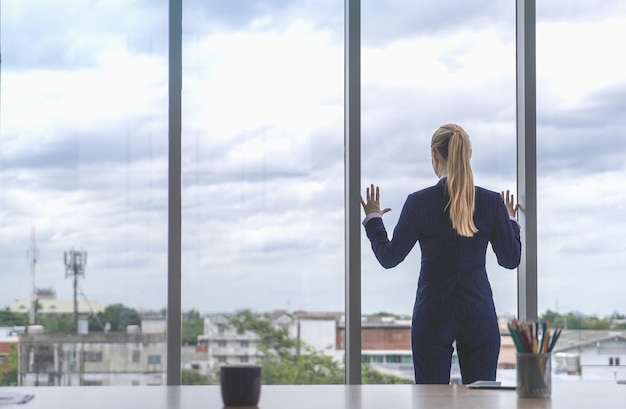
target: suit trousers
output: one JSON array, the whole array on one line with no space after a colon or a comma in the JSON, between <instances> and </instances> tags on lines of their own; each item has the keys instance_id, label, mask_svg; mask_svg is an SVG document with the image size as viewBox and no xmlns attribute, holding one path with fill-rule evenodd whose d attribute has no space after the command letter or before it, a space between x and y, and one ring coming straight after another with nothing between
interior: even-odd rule
<instances>
[{"instance_id":1,"label":"suit trousers","mask_svg":"<svg viewBox=\"0 0 626 409\"><path fill-rule=\"evenodd\" d=\"M479 380L496 381L497 362L500 350L500 333L496 316L492 318L444 319L422 319L414 317L412 327L412 352L416 384L450 384L451 361L454 348L453 344L455 340L463 385Z\"/></svg>"}]
</instances>

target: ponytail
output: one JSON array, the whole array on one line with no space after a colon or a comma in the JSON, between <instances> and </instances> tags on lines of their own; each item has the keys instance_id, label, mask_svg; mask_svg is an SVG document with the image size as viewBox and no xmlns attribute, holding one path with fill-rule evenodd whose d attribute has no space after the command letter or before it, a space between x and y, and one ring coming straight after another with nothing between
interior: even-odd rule
<instances>
[{"instance_id":1,"label":"ponytail","mask_svg":"<svg viewBox=\"0 0 626 409\"><path fill-rule=\"evenodd\" d=\"M447 205L450 209L450 217L453 227L460 236L467 237L472 237L478 230L474 224L473 217L475 206L475 188L472 169L470 164L471 148L469 137L460 126L453 124L447 124L439 128L432 138L432 148L436 149L447 162L448 175L446 184L449 196L449 201Z\"/></svg>"}]
</instances>

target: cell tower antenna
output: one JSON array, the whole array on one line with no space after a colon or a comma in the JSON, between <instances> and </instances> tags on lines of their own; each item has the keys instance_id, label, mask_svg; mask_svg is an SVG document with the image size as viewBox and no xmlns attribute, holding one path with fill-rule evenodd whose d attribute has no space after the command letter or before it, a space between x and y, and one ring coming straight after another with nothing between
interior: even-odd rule
<instances>
[{"instance_id":1,"label":"cell tower antenna","mask_svg":"<svg viewBox=\"0 0 626 409\"><path fill-rule=\"evenodd\" d=\"M73 277L74 299L74 331L78 334L78 302L77 298L78 284L78 277L83 276L84 278L87 259L87 251L75 251L72 247L72 249L64 253L64 263L66 267L66 272L65 277Z\"/></svg>"},{"instance_id":2,"label":"cell tower antenna","mask_svg":"<svg viewBox=\"0 0 626 409\"><path fill-rule=\"evenodd\" d=\"M31 238L30 247L27 251L29 260L32 284L32 289L30 297L29 322L31 325L35 324L36 298L36 285L35 280L36 266L39 256L39 250L36 244L36 240L35 227L31 225Z\"/></svg>"}]
</instances>

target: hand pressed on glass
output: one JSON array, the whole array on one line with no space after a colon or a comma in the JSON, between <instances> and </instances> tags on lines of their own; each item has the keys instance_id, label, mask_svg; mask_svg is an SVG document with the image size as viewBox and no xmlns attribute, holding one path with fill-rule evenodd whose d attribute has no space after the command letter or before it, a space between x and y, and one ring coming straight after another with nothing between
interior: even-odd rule
<instances>
[{"instance_id":1,"label":"hand pressed on glass","mask_svg":"<svg viewBox=\"0 0 626 409\"><path fill-rule=\"evenodd\" d=\"M378 213L382 215L392 210L390 208L386 208L381 211L380 204L380 194L379 187L371 184L371 187L366 188L366 202L361 195L361 203L366 215L373 213Z\"/></svg>"},{"instance_id":2,"label":"hand pressed on glass","mask_svg":"<svg viewBox=\"0 0 626 409\"><path fill-rule=\"evenodd\" d=\"M504 190L501 192L501 196L503 199L510 217L516 217L517 209L518 211L519 205L515 201L514 195L509 193L511 192L508 189L505 194Z\"/></svg>"}]
</instances>

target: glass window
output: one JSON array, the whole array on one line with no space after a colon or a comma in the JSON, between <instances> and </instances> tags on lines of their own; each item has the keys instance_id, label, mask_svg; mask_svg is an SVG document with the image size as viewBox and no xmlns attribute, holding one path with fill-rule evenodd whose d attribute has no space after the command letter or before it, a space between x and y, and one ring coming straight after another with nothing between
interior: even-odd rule
<instances>
[{"instance_id":1,"label":"glass window","mask_svg":"<svg viewBox=\"0 0 626 409\"><path fill-rule=\"evenodd\" d=\"M102 352L100 351L85 351L84 354L84 358L85 362L102 362Z\"/></svg>"},{"instance_id":2,"label":"glass window","mask_svg":"<svg viewBox=\"0 0 626 409\"><path fill-rule=\"evenodd\" d=\"M437 184L438 178L433 172L430 149L432 135L439 126L451 122L459 124L468 132L472 145L472 163L475 184L494 191L516 190L516 152L515 3L490 0L478 7L460 2L443 2L428 4L418 2L362 3L362 144L362 195L371 183L380 186L381 206L393 209L383 217L390 238L406 199L410 193ZM401 264L390 270L383 270L372 253L370 244L364 233L362 239L362 303L363 313L404 317L410 323L420 270L421 255L418 243ZM487 249L487 269L497 313L504 316L517 314L517 273L498 266L492 251ZM397 375L413 379L413 368L403 364L404 372ZM411 354L411 346L407 340L404 353Z\"/></svg>"},{"instance_id":3,"label":"glass window","mask_svg":"<svg viewBox=\"0 0 626 409\"><path fill-rule=\"evenodd\" d=\"M399 355L386 355L386 362L389 363L401 363L402 361L402 357Z\"/></svg>"},{"instance_id":4,"label":"glass window","mask_svg":"<svg viewBox=\"0 0 626 409\"><path fill-rule=\"evenodd\" d=\"M162 314L167 284L167 6L152 4L65 4L59 1L27 0L1 3L0 26L3 36L0 193L0 254L13 285L1 288L0 293L23 326L50 337L51 343L34 346L26 336L20 348L23 385L41 384L31 374L59 367L55 357L77 357L71 343L53 344L54 334L123 332L136 341L143 317ZM183 133L183 309L201 311L200 324L208 313L248 310L260 313L285 312L299 325L298 311L339 311L343 310L343 1L328 0L315 5L297 1L289 7L226 7L220 2L185 2ZM595 282L613 282L624 266L618 233L626 227L615 215L623 208L626 166L622 149L625 124L619 104L624 83L625 62L615 53L626 26L623 6L586 0L573 5L550 1L537 4L539 260L539 312L553 309L578 325L581 313L609 315L626 309L618 287L585 285L585 297L578 297L580 284L593 272ZM390 7L372 3L363 5L362 90L363 184L381 184L384 203L394 209L385 219L393 227L407 193L434 182L427 149L432 130L445 121L461 122L473 138L475 182L494 191L514 186L514 6L491 0L482 9L462 8L456 18L446 5ZM381 274L365 240L363 244L363 312L410 314L419 265L419 251L415 249L391 279ZM499 269L491 255L487 265L499 314L515 312L515 275ZM299 339L294 331L290 337L316 345L342 362L340 345L323 347L318 338ZM80 269L63 259L64 277L58 275L62 255L74 250L80 253ZM189 340L209 337L196 319ZM162 384L160 376L131 384ZM298 326L277 321L276 326L289 332ZM72 378L61 376L59 384L72 385ZM165 350L165 334L157 343ZM28 248L28 266L21 255Z\"/></svg>"},{"instance_id":5,"label":"glass window","mask_svg":"<svg viewBox=\"0 0 626 409\"><path fill-rule=\"evenodd\" d=\"M622 291L625 266L623 233L626 228L626 219L620 217L626 204L626 118L623 114L624 91L626 87L626 61L615 51L626 34L626 10L622 4L598 2L587 0L571 4L553 0L537 2L537 128L538 249L538 305L540 313L557 313L561 318L558 324L574 329L609 328L610 318L621 318L626 310L626 302Z\"/></svg>"},{"instance_id":6,"label":"glass window","mask_svg":"<svg viewBox=\"0 0 626 409\"><path fill-rule=\"evenodd\" d=\"M15 327L28 327L20 337L18 385L80 385L77 375L81 349L94 338L115 339L131 350L144 335L127 333L127 326L140 325L145 312L160 312L166 305L167 273L167 142L168 4L147 2L81 2L26 0L1 2L2 61L0 147L0 254L5 285L0 287L0 300L23 322ZM115 369L110 373L95 375L86 382L125 385L130 382ZM115 357L119 364L110 368L124 368L128 352ZM154 335L165 353L165 335ZM85 359L100 358L87 351ZM32 350L35 335L39 346Z\"/></svg>"},{"instance_id":7,"label":"glass window","mask_svg":"<svg viewBox=\"0 0 626 409\"><path fill-rule=\"evenodd\" d=\"M213 0L183 3L183 32L183 310L195 309L201 312L205 322L216 322L215 314L222 314L223 324L218 324L218 333L199 334L213 341L217 335L231 339L228 362L237 362L244 348L250 362L261 362L261 354L255 350L269 346L257 344L268 339L253 328L252 321L272 323L263 330L276 333L285 345L269 345L271 350L290 345L298 345L289 351L304 353L309 347L334 358L329 378L322 376L291 381L315 383L337 382L336 374L342 372L343 350L336 347L335 316L311 319L299 318L297 313L342 312L344 307L343 85L343 0L329 0L317 2L265 3L252 1L236 6ZM213 377L222 358L214 356L218 351L209 348L204 359L211 363L203 375ZM276 355L266 354L267 368L271 367ZM236 326L237 319L245 319L245 326ZM275 379L293 379L277 375ZM204 331L214 327L205 325Z\"/></svg>"},{"instance_id":8,"label":"glass window","mask_svg":"<svg viewBox=\"0 0 626 409\"><path fill-rule=\"evenodd\" d=\"M149 356L148 354L148 364L151 365L160 365L161 363L161 355L150 354Z\"/></svg>"}]
</instances>

